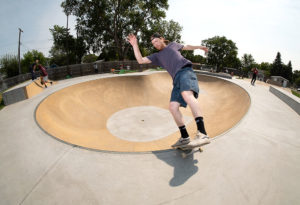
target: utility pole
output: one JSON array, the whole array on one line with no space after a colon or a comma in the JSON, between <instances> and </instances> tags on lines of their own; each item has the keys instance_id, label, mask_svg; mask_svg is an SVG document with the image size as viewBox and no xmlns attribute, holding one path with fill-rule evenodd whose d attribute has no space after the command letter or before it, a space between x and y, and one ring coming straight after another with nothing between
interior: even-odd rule
<instances>
[{"instance_id":1,"label":"utility pole","mask_svg":"<svg viewBox=\"0 0 300 205\"><path fill-rule=\"evenodd\" d=\"M67 19L67 23L66 27L67 25L66 29L67 27L66 34L66 38L67 36L66 40L67 40L66 45L67 53L66 51L67 55L67 72L70 77L71 75L71 74L69 66L69 47L68 43L69 45L68 40L69 42L68 35L69 37L68 22L69 12L66 13Z\"/></svg>"},{"instance_id":2,"label":"utility pole","mask_svg":"<svg viewBox=\"0 0 300 205\"><path fill-rule=\"evenodd\" d=\"M66 32L67 40L66 44L67 50L67 64L69 67L69 50L68 46L69 48L68 41L69 41L68 38L69 34L68 36L69 32L68 27L68 21L69 13L67 13L67 26L66 24L67 28L66 26L67 30L67 34Z\"/></svg>"},{"instance_id":3,"label":"utility pole","mask_svg":"<svg viewBox=\"0 0 300 205\"><path fill-rule=\"evenodd\" d=\"M19 76L21 74L21 70L20 59L20 43L21 45L20 41L21 37L21 32L22 32L24 31L19 28L19 35L18 50L18 57L19 71Z\"/></svg>"}]
</instances>

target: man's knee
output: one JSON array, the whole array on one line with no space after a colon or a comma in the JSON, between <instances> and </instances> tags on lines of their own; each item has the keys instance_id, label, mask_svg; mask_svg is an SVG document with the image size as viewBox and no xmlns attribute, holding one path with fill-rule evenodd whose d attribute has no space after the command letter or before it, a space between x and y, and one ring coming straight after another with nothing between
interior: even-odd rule
<instances>
[{"instance_id":1,"label":"man's knee","mask_svg":"<svg viewBox=\"0 0 300 205\"><path fill-rule=\"evenodd\" d=\"M170 102L169 107L169 109L171 113L175 113L179 111L180 104L177 102Z\"/></svg>"},{"instance_id":2,"label":"man's knee","mask_svg":"<svg viewBox=\"0 0 300 205\"><path fill-rule=\"evenodd\" d=\"M195 98L193 91L183 91L181 94L183 98L186 102L188 102L192 99Z\"/></svg>"}]
</instances>

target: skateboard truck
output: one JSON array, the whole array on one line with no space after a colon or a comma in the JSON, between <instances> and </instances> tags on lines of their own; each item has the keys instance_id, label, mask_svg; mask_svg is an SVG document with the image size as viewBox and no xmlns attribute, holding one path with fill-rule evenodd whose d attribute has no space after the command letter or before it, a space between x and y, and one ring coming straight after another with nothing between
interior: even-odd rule
<instances>
[{"instance_id":1,"label":"skateboard truck","mask_svg":"<svg viewBox=\"0 0 300 205\"><path fill-rule=\"evenodd\" d=\"M184 159L185 158L190 155L191 155L196 152L199 151L199 152L203 152L202 146L206 145L207 144L211 142L205 143L197 143L200 141L192 141L195 142L190 144L174 147L177 149L180 151L181 151L181 155Z\"/></svg>"},{"instance_id":2,"label":"skateboard truck","mask_svg":"<svg viewBox=\"0 0 300 205\"><path fill-rule=\"evenodd\" d=\"M189 149L185 149L178 147L176 148L181 151L181 155L184 159L185 158L190 155L191 155L196 152L199 151L199 152L203 152L203 149L201 147L202 146L197 147Z\"/></svg>"}]
</instances>

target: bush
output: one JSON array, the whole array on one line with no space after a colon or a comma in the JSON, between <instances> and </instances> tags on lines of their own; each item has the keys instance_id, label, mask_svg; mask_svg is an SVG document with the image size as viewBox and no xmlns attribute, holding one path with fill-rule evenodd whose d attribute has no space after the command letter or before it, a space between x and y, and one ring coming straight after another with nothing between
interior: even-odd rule
<instances>
[{"instance_id":1,"label":"bush","mask_svg":"<svg viewBox=\"0 0 300 205\"><path fill-rule=\"evenodd\" d=\"M98 57L94 54L90 54L83 57L83 63L91 63L96 61Z\"/></svg>"},{"instance_id":2,"label":"bush","mask_svg":"<svg viewBox=\"0 0 300 205\"><path fill-rule=\"evenodd\" d=\"M298 89L300 86L300 77L299 77L295 79L294 83Z\"/></svg>"},{"instance_id":3,"label":"bush","mask_svg":"<svg viewBox=\"0 0 300 205\"><path fill-rule=\"evenodd\" d=\"M13 55L5 55L0 59L1 73L5 74L7 78L8 77L12 77L15 76L19 74L18 63L18 61L17 56Z\"/></svg>"},{"instance_id":4,"label":"bush","mask_svg":"<svg viewBox=\"0 0 300 205\"><path fill-rule=\"evenodd\" d=\"M4 103L2 95L2 93L0 93L0 110L5 106Z\"/></svg>"}]
</instances>

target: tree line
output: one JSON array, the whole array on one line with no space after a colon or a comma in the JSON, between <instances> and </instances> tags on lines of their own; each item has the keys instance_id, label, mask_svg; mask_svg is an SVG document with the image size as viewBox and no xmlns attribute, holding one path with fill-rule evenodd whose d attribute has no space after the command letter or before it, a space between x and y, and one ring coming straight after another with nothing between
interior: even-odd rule
<instances>
[{"instance_id":1,"label":"tree line","mask_svg":"<svg viewBox=\"0 0 300 205\"><path fill-rule=\"evenodd\" d=\"M130 1L112 0L94 0L90 1L74 0L66 0L61 3L61 6L66 15L74 15L76 18L76 36L70 35L70 30L62 26L56 25L49 29L53 39L53 44L49 52L49 57L45 57L42 53L36 50L29 51L23 55L21 63L22 73L28 72L34 59L38 58L41 63L50 67L89 62L93 62L97 60L111 61L112 60L135 60L134 53L130 44L126 42L126 38L129 33L134 33L137 37L139 41L139 46L143 56L149 55L155 51L150 41L150 37L154 32L158 32L168 40L183 43L181 39L181 32L183 28L176 22L172 20L169 21L165 20L167 8L169 7L168 0L134 0ZM254 67L264 71L266 76L277 75L284 77L300 86L300 79L299 71L292 72L292 66L291 61L285 65L281 60L281 55L279 51L273 63L264 62L260 64L256 63L251 54L244 54L239 60L238 56L238 49L234 41L228 39L224 36L214 36L214 37L203 40L201 44L209 48L209 52L207 56L195 55L193 51L182 51L183 56L195 63L213 65L219 73L226 67L234 68L238 69L242 72L247 73ZM0 59L1 71L10 77L18 74L17 60L16 56L5 55Z\"/></svg>"}]
</instances>

